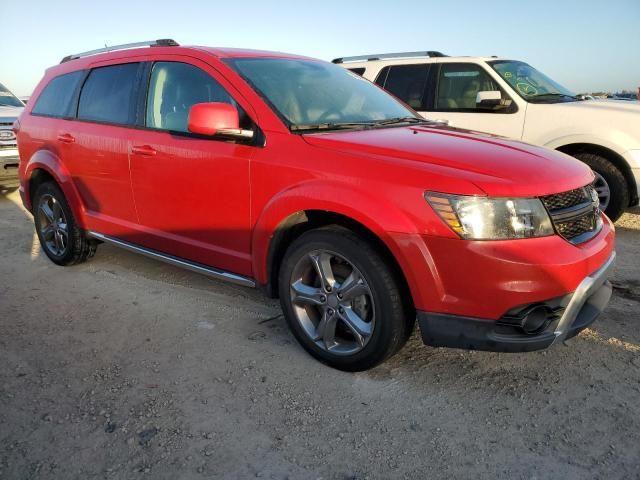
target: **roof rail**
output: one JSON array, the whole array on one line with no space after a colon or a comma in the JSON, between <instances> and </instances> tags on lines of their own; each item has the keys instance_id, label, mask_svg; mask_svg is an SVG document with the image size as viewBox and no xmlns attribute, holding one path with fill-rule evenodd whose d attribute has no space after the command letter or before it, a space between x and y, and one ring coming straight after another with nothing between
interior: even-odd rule
<instances>
[{"instance_id":1,"label":"roof rail","mask_svg":"<svg viewBox=\"0 0 640 480\"><path fill-rule=\"evenodd\" d=\"M418 52L404 52L380 54L374 54L336 58L331 62L337 64L348 62L365 61L371 61L384 59L397 58L422 57L447 57L443 53L436 51L420 51Z\"/></svg>"},{"instance_id":2,"label":"roof rail","mask_svg":"<svg viewBox=\"0 0 640 480\"><path fill-rule=\"evenodd\" d=\"M158 39L158 40L138 42L107 47L70 55L63 58L60 63L64 63L68 61L92 55L114 51L147 46L151 47L168 46L180 46L174 39Z\"/></svg>"}]
</instances>

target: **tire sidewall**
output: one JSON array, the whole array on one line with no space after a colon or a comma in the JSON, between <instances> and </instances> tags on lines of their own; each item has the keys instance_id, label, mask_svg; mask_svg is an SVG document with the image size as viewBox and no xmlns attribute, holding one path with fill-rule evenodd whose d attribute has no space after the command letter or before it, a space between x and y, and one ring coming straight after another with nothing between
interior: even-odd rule
<instances>
[{"instance_id":1,"label":"tire sidewall","mask_svg":"<svg viewBox=\"0 0 640 480\"><path fill-rule=\"evenodd\" d=\"M394 311L393 302L387 301L388 288L383 277L367 256L375 253L364 249L350 238L345 236L341 237L332 232L319 230L305 233L292 243L285 256L280 270L279 283L279 294L286 321L295 337L310 354L322 362L343 370L362 370L379 363L387 357L394 342L394 329L392 324L403 312ZM360 271L370 288L373 296L376 323L371 337L363 349L353 355L334 355L317 346L307 335L297 320L290 294L290 283L294 267L301 258L314 250L327 250L341 255Z\"/></svg>"},{"instance_id":2,"label":"tire sidewall","mask_svg":"<svg viewBox=\"0 0 640 480\"><path fill-rule=\"evenodd\" d=\"M624 212L629 204L628 187L625 179L622 173L610 162L605 158L599 155L581 153L575 157L586 164L596 173L603 177L608 185L610 193L610 197L609 204L604 212L614 223Z\"/></svg>"}]
</instances>

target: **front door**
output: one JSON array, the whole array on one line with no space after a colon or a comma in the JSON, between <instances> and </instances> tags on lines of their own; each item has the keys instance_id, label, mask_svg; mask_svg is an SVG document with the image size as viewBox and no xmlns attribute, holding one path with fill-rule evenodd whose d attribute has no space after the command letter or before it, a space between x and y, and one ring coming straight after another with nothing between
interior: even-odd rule
<instances>
[{"instance_id":1,"label":"front door","mask_svg":"<svg viewBox=\"0 0 640 480\"><path fill-rule=\"evenodd\" d=\"M244 113L234 100L213 76L206 66L174 61L163 61L152 64L147 95L144 127L133 132L130 138L131 179L141 232L140 237L132 241L155 250L206 265L245 275L251 275L250 246L250 162L256 147L218 138L205 138L188 133L187 122L190 107L196 103L223 102L232 104ZM243 127L251 121L245 114Z\"/></svg>"}]
</instances>

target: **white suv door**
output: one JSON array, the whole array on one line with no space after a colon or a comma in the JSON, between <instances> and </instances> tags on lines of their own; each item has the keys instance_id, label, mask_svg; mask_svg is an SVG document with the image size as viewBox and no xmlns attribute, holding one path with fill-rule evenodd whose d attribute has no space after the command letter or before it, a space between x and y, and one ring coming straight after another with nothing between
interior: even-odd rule
<instances>
[{"instance_id":1,"label":"white suv door","mask_svg":"<svg viewBox=\"0 0 640 480\"><path fill-rule=\"evenodd\" d=\"M431 65L436 68L433 97L428 110L418 111L427 119L447 121L450 126L489 133L517 139L522 138L526 109L526 103L519 104L515 98L510 97L493 76L480 64L468 62L439 62Z\"/></svg>"}]
</instances>

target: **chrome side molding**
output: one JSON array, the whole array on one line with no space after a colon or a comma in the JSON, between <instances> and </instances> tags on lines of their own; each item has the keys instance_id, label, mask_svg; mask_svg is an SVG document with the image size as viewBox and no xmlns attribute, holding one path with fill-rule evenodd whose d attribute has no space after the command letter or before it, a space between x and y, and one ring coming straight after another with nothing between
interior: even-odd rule
<instances>
[{"instance_id":1,"label":"chrome side molding","mask_svg":"<svg viewBox=\"0 0 640 480\"><path fill-rule=\"evenodd\" d=\"M139 254L179 267L201 274L217 279L223 280L240 285L254 288L256 285L255 281L251 278L229 272L211 267L206 266L183 259L149 249L106 235L92 231L87 231L87 236Z\"/></svg>"}]
</instances>

